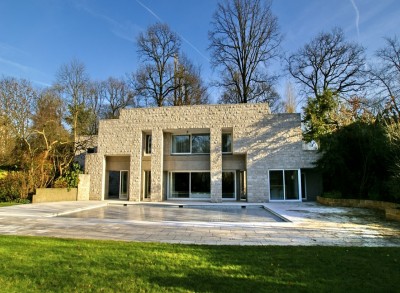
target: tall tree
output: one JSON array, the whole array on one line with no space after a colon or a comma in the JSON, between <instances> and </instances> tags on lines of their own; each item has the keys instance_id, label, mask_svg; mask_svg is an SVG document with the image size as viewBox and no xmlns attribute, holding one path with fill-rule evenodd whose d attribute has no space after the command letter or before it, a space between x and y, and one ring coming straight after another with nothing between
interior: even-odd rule
<instances>
[{"instance_id":1,"label":"tall tree","mask_svg":"<svg viewBox=\"0 0 400 293\"><path fill-rule=\"evenodd\" d=\"M0 165L4 165L19 164L20 158L19 154L23 147L23 143L28 133L31 119L32 107L34 99L37 97L37 93L29 81L22 79L19 80L15 78L8 77L0 80L0 132L1 136L0 145Z\"/></svg>"},{"instance_id":2,"label":"tall tree","mask_svg":"<svg viewBox=\"0 0 400 293\"><path fill-rule=\"evenodd\" d=\"M329 32L324 32L319 34L307 44L287 59L287 68L292 77L304 88L304 92L307 96L311 95L315 97L323 95L328 90L340 97L347 94L353 94L360 90L366 83L364 67L365 63L364 48L355 42L346 42L343 30L336 28Z\"/></svg>"},{"instance_id":3,"label":"tall tree","mask_svg":"<svg viewBox=\"0 0 400 293\"><path fill-rule=\"evenodd\" d=\"M382 96L381 101L385 101L386 112L400 122L400 42L396 36L392 38L385 38L386 46L380 49L376 53L376 57L378 57L379 62L379 66L371 70L371 74L375 85L377 85L380 90L379 96Z\"/></svg>"},{"instance_id":4,"label":"tall tree","mask_svg":"<svg viewBox=\"0 0 400 293\"><path fill-rule=\"evenodd\" d=\"M101 86L102 88L101 93L104 103L102 111L102 117L109 119L113 119L118 118L121 110L128 107L135 107L135 94L133 90L129 87L127 82L122 79L112 78L114 77L109 77L106 81L102 82Z\"/></svg>"},{"instance_id":5,"label":"tall tree","mask_svg":"<svg viewBox=\"0 0 400 293\"><path fill-rule=\"evenodd\" d=\"M32 117L32 124L30 128L29 133L25 140L27 147L27 156L26 169L29 180L31 184L32 188L40 188L49 186L54 180L58 176L62 175L74 158L73 147L68 131L63 127L63 119L64 105L62 100L56 90L50 88L43 91L35 102L35 106L34 113Z\"/></svg>"},{"instance_id":6,"label":"tall tree","mask_svg":"<svg viewBox=\"0 0 400 293\"><path fill-rule=\"evenodd\" d=\"M72 129L74 141L77 141L79 135L88 134L88 117L87 99L89 92L89 77L86 71L85 65L77 59L73 59L71 62L62 65L58 71L56 77L56 85L65 99L68 110L68 115L66 118Z\"/></svg>"},{"instance_id":7,"label":"tall tree","mask_svg":"<svg viewBox=\"0 0 400 293\"><path fill-rule=\"evenodd\" d=\"M139 57L144 63L137 72L136 77L136 89L138 94L150 101L149 104L154 104L158 106L163 106L166 102L168 96L173 93L175 88L174 81L174 59L179 53L181 41L177 34L172 31L167 24L158 23L149 26L145 32L139 34L137 38L138 53Z\"/></svg>"},{"instance_id":8,"label":"tall tree","mask_svg":"<svg viewBox=\"0 0 400 293\"><path fill-rule=\"evenodd\" d=\"M207 89L204 84L201 78L200 72L200 68L196 67L187 57L181 54L180 58L175 58L174 69L174 82L175 88L173 93L172 98L171 104L175 106L187 105L204 104L208 103L208 98Z\"/></svg>"},{"instance_id":9,"label":"tall tree","mask_svg":"<svg viewBox=\"0 0 400 293\"><path fill-rule=\"evenodd\" d=\"M221 79L215 83L224 89L222 102L232 102L241 103L265 101L271 92L271 84L273 80L268 74L266 70L268 61L269 61L277 56L281 38L278 27L278 21L271 11L271 1L249 0L225 0L219 4L216 11L213 16L212 25L212 29L209 33L210 47L212 58L211 64L213 68L219 68L221 71Z\"/></svg>"}]
</instances>

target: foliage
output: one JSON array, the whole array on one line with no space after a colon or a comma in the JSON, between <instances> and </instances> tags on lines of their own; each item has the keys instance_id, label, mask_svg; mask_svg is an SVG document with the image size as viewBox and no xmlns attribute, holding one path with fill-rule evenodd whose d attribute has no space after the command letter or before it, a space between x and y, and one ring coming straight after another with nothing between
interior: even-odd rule
<instances>
[{"instance_id":1,"label":"foliage","mask_svg":"<svg viewBox=\"0 0 400 293\"><path fill-rule=\"evenodd\" d=\"M319 144L322 136L328 135L339 128L339 124L337 114L338 104L338 100L336 95L329 90L327 90L322 95L318 95L314 98L308 98L307 105L303 108L304 114L303 120L305 127L304 136L304 140L308 142L315 141Z\"/></svg>"},{"instance_id":2,"label":"foliage","mask_svg":"<svg viewBox=\"0 0 400 293\"><path fill-rule=\"evenodd\" d=\"M398 290L397 278L400 273L400 247L328 247L314 246L310 247L292 246L229 246L187 245L109 241L73 240L31 237L1 236L0 241L0 263L2 270L0 277L0 285L3 292L332 292L357 292L361 290L373 292L394 292ZM380 269L371 270L371 264Z\"/></svg>"},{"instance_id":3,"label":"foliage","mask_svg":"<svg viewBox=\"0 0 400 293\"><path fill-rule=\"evenodd\" d=\"M270 101L270 94L275 92L272 87L273 80L275 79L268 75L267 69L267 63L278 56L278 49L282 39L279 31L277 18L272 14L270 1L250 0L230 0L218 3L217 9L213 16L212 23L212 29L209 31L210 49L212 57L211 64L214 68L219 68L221 73L221 79L215 83L217 86L221 87L224 91L221 101L231 103L266 102Z\"/></svg>"},{"instance_id":4,"label":"foliage","mask_svg":"<svg viewBox=\"0 0 400 293\"><path fill-rule=\"evenodd\" d=\"M77 188L79 183L79 174L81 174L82 173L79 164L75 162L70 167L65 173L62 177L57 178L57 179L54 184L55 189L56 188Z\"/></svg>"},{"instance_id":5,"label":"foliage","mask_svg":"<svg viewBox=\"0 0 400 293\"><path fill-rule=\"evenodd\" d=\"M317 164L319 169L323 172L324 178L324 187L325 191L339 191L344 198L360 198L369 199L392 200L396 200L396 195L389 193L387 186L388 179L390 174L391 157L391 153L388 148L389 144L385 133L385 129L383 125L377 121L371 122L358 121L341 128L332 133L328 133L321 138L321 143L322 155Z\"/></svg>"},{"instance_id":6,"label":"foliage","mask_svg":"<svg viewBox=\"0 0 400 293\"><path fill-rule=\"evenodd\" d=\"M397 122L393 119L389 120L385 120L386 124L385 125L385 134L388 141L389 154L390 158L389 172L390 176L387 184L390 194L394 197L400 202L400 122Z\"/></svg>"},{"instance_id":7,"label":"foliage","mask_svg":"<svg viewBox=\"0 0 400 293\"><path fill-rule=\"evenodd\" d=\"M28 194L28 184L26 180L26 176L20 171L11 171L6 173L7 175L0 179L0 202L19 202L23 203L27 200Z\"/></svg>"}]
</instances>

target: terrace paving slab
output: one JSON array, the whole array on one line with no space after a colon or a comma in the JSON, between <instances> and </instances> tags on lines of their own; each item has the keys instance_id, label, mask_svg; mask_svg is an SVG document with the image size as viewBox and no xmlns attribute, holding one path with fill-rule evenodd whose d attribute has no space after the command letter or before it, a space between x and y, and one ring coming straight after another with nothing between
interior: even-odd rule
<instances>
[{"instance_id":1,"label":"terrace paving slab","mask_svg":"<svg viewBox=\"0 0 400 293\"><path fill-rule=\"evenodd\" d=\"M94 211L99 208L107 206L110 202L102 201L89 201L85 202L71 202L43 203L13 206L0 208L0 235L21 235L89 239L101 239L130 241L220 245L313 245L336 246L395 246L400 247L400 223L388 221L384 219L383 213L367 209L326 207L313 202L293 203L267 203L262 205L290 221L288 222L229 222L207 221L190 221L180 218L178 212L175 219L164 221L158 216L157 220L141 220L126 218L75 218L67 216L80 211ZM182 205L191 205L186 202Z\"/></svg>"}]
</instances>

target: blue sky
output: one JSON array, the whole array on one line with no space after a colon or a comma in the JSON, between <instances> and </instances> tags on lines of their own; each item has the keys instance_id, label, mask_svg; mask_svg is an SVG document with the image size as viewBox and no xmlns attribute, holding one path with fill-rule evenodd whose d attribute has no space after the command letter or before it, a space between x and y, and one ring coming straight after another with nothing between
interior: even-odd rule
<instances>
[{"instance_id":1,"label":"blue sky","mask_svg":"<svg viewBox=\"0 0 400 293\"><path fill-rule=\"evenodd\" d=\"M84 63L91 78L95 80L103 80L110 76L122 77L127 73L136 71L138 64L136 50L135 37L148 26L158 21L165 22L182 37L182 51L196 64L201 66L204 80L208 82L217 77L217 73L212 71L209 64L208 39L211 18L217 5L217 0L45 0L0 0L0 76L11 76L28 79L38 86L46 86L54 82L56 72L61 65L75 58ZM367 49L367 53L371 60L374 51L383 46L383 36L400 36L400 0L274 0L272 8L278 19L281 31L284 36L282 49L289 53L297 50L321 31L328 31L337 26L342 27L348 39L360 42ZM287 78L283 77L277 86L280 94L284 94L284 84ZM278 62L271 67L279 74L283 67Z\"/></svg>"}]
</instances>

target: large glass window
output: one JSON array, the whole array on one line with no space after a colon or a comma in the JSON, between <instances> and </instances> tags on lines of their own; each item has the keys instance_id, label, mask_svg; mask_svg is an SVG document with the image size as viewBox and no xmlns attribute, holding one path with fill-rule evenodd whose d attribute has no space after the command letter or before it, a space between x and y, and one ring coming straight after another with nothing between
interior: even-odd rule
<instances>
[{"instance_id":1,"label":"large glass window","mask_svg":"<svg viewBox=\"0 0 400 293\"><path fill-rule=\"evenodd\" d=\"M269 172L270 182L270 200L299 200L299 189L298 170L273 170Z\"/></svg>"},{"instance_id":2,"label":"large glass window","mask_svg":"<svg viewBox=\"0 0 400 293\"><path fill-rule=\"evenodd\" d=\"M225 153L231 153L232 151L232 134L230 133L223 133L222 136L222 152Z\"/></svg>"},{"instance_id":3,"label":"large glass window","mask_svg":"<svg viewBox=\"0 0 400 293\"><path fill-rule=\"evenodd\" d=\"M197 135L192 135L192 153L210 153L210 135L208 134L195 134Z\"/></svg>"},{"instance_id":4,"label":"large glass window","mask_svg":"<svg viewBox=\"0 0 400 293\"><path fill-rule=\"evenodd\" d=\"M172 137L172 153L190 153L190 135L175 135L173 136Z\"/></svg>"},{"instance_id":5,"label":"large glass window","mask_svg":"<svg viewBox=\"0 0 400 293\"><path fill-rule=\"evenodd\" d=\"M170 198L210 198L210 187L211 183L210 176L210 172L171 172L171 187Z\"/></svg>"},{"instance_id":6,"label":"large glass window","mask_svg":"<svg viewBox=\"0 0 400 293\"><path fill-rule=\"evenodd\" d=\"M176 198L187 198L189 197L190 185L190 173L172 173L171 192L171 197Z\"/></svg>"},{"instance_id":7,"label":"large glass window","mask_svg":"<svg viewBox=\"0 0 400 293\"><path fill-rule=\"evenodd\" d=\"M192 135L172 135L172 153L175 154L210 154L210 134L194 134Z\"/></svg>"},{"instance_id":8,"label":"large glass window","mask_svg":"<svg viewBox=\"0 0 400 293\"><path fill-rule=\"evenodd\" d=\"M226 198L233 199L235 198L235 172L223 172L222 175L222 198Z\"/></svg>"},{"instance_id":9,"label":"large glass window","mask_svg":"<svg viewBox=\"0 0 400 293\"><path fill-rule=\"evenodd\" d=\"M191 193L192 195L196 193L199 194L205 194L210 193L210 173L208 172L194 172L192 173L191 174L191 183L190 181L191 189Z\"/></svg>"}]
</instances>

